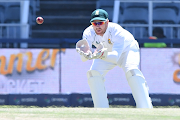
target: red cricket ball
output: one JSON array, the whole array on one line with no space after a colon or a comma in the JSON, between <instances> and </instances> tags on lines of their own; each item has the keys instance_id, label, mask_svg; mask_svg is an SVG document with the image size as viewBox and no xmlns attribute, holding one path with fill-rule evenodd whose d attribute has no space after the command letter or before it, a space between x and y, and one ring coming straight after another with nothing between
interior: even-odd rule
<instances>
[{"instance_id":1,"label":"red cricket ball","mask_svg":"<svg viewBox=\"0 0 180 120\"><path fill-rule=\"evenodd\" d=\"M45 20L41 17L37 17L36 20L37 24L42 24L44 21Z\"/></svg>"}]
</instances>

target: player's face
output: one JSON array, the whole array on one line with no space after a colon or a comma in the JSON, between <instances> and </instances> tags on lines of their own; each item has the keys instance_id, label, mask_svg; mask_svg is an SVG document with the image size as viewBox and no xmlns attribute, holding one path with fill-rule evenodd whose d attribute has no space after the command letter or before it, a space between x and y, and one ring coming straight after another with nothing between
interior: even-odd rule
<instances>
[{"instance_id":1,"label":"player's face","mask_svg":"<svg viewBox=\"0 0 180 120\"><path fill-rule=\"evenodd\" d=\"M95 31L97 35L99 35L103 36L103 35L106 31L108 24L109 20L103 21L99 20L95 20L91 23L93 27L93 28Z\"/></svg>"}]
</instances>

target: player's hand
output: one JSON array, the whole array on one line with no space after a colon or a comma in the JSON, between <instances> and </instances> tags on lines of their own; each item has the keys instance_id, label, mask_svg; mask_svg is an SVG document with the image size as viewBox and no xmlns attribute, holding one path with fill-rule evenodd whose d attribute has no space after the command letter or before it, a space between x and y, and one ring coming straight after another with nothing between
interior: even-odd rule
<instances>
[{"instance_id":1,"label":"player's hand","mask_svg":"<svg viewBox=\"0 0 180 120\"><path fill-rule=\"evenodd\" d=\"M92 59L105 59L107 56L107 52L108 54L107 49L108 48L102 48L101 50L97 51L95 51L92 55Z\"/></svg>"},{"instance_id":2,"label":"player's hand","mask_svg":"<svg viewBox=\"0 0 180 120\"><path fill-rule=\"evenodd\" d=\"M76 51L82 56L84 56L81 58L87 58L85 59L91 60L92 58L92 53L88 43L87 40L83 39L84 40L79 40L76 44Z\"/></svg>"},{"instance_id":3,"label":"player's hand","mask_svg":"<svg viewBox=\"0 0 180 120\"><path fill-rule=\"evenodd\" d=\"M84 52L79 48L76 48L76 51L81 55L85 57L86 59L91 60L92 58L92 53L89 49L86 53Z\"/></svg>"},{"instance_id":4,"label":"player's hand","mask_svg":"<svg viewBox=\"0 0 180 120\"><path fill-rule=\"evenodd\" d=\"M82 54L80 48L76 48L76 51L81 55Z\"/></svg>"},{"instance_id":5,"label":"player's hand","mask_svg":"<svg viewBox=\"0 0 180 120\"><path fill-rule=\"evenodd\" d=\"M92 53L93 52L89 51L86 53L83 52L82 54L86 59L91 60L92 58Z\"/></svg>"},{"instance_id":6,"label":"player's hand","mask_svg":"<svg viewBox=\"0 0 180 120\"><path fill-rule=\"evenodd\" d=\"M108 54L107 48L104 47L103 43L100 43L97 47L96 49L92 55L92 59L105 59L107 56L107 52Z\"/></svg>"}]
</instances>

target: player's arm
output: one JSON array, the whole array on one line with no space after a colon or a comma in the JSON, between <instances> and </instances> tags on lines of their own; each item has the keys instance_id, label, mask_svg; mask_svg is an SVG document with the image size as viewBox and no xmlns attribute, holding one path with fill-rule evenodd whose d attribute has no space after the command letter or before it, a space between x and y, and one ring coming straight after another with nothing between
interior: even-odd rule
<instances>
[{"instance_id":1,"label":"player's arm","mask_svg":"<svg viewBox=\"0 0 180 120\"><path fill-rule=\"evenodd\" d=\"M119 59L122 53L124 46L124 40L122 40L123 41L120 40L118 41L120 41L122 42L121 43L117 41L115 41L113 45L112 52L108 52L107 55L106 59L103 60L114 63L118 63L117 62Z\"/></svg>"}]
</instances>

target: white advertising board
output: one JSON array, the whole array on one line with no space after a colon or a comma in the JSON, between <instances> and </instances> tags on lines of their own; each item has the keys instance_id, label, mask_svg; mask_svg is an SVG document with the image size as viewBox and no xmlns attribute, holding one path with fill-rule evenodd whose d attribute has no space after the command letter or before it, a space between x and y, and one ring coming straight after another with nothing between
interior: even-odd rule
<instances>
[{"instance_id":1,"label":"white advertising board","mask_svg":"<svg viewBox=\"0 0 180 120\"><path fill-rule=\"evenodd\" d=\"M52 93L59 93L59 58L60 54L58 49L0 49L0 94L31 94Z\"/></svg>"}]
</instances>

